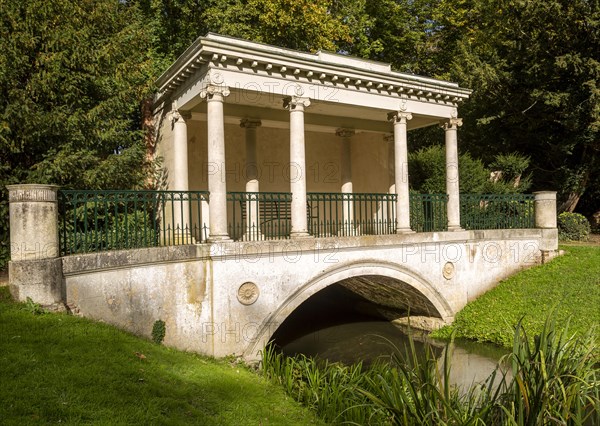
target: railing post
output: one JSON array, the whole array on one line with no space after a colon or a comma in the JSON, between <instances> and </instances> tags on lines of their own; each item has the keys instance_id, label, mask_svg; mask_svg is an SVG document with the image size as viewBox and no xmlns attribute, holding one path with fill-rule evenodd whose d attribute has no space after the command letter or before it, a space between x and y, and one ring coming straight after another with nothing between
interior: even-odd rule
<instances>
[{"instance_id":1,"label":"railing post","mask_svg":"<svg viewBox=\"0 0 600 426\"><path fill-rule=\"evenodd\" d=\"M11 260L9 264L9 285L11 293L16 300L24 301L30 298L35 302L45 306L57 306L63 301L62 280L62 262L59 256L58 211L57 195L58 187L53 185L23 184L6 186L9 192L9 204Z\"/></svg>"}]
</instances>

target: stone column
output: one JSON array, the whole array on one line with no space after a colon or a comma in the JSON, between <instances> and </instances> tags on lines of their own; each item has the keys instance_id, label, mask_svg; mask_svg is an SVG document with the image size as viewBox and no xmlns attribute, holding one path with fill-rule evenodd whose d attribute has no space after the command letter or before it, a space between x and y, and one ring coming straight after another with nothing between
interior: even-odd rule
<instances>
[{"instance_id":1,"label":"stone column","mask_svg":"<svg viewBox=\"0 0 600 426\"><path fill-rule=\"evenodd\" d=\"M291 231L290 236L293 238L300 238L310 236L308 232L307 215L306 178L305 151L304 114L304 109L310 105L310 99L303 97L293 96L284 99L284 107L290 111L290 189L292 194L291 211Z\"/></svg>"},{"instance_id":2,"label":"stone column","mask_svg":"<svg viewBox=\"0 0 600 426\"><path fill-rule=\"evenodd\" d=\"M188 196L185 192L189 191L188 156L187 120L192 116L188 113L184 113L175 109L171 113L171 117L173 129L173 161L171 186L170 190L183 192L174 196L173 205L173 215L175 222L172 224L175 229L176 238L180 240L184 243L194 243L191 234L191 227L189 211L189 202L182 200L187 200Z\"/></svg>"},{"instance_id":3,"label":"stone column","mask_svg":"<svg viewBox=\"0 0 600 426\"><path fill-rule=\"evenodd\" d=\"M457 137L457 128L462 125L462 119L458 118L451 118L441 125L445 132L446 160L446 189L448 197L447 209L448 225L448 231L457 231L462 230L460 223L460 196L459 179L458 160Z\"/></svg>"},{"instance_id":4,"label":"stone column","mask_svg":"<svg viewBox=\"0 0 600 426\"><path fill-rule=\"evenodd\" d=\"M355 132L353 129L345 129L341 128L336 130L336 135L342 139L341 143L340 158L341 180L342 206L342 229L338 229L338 235L354 235L356 226L354 222L354 201L351 195L353 192L352 171L351 148L351 139Z\"/></svg>"},{"instance_id":5,"label":"stone column","mask_svg":"<svg viewBox=\"0 0 600 426\"><path fill-rule=\"evenodd\" d=\"M225 154L224 121L223 105L224 99L230 92L227 86L208 84L199 96L207 100L208 155L209 171L208 179L209 199L209 241L226 241L230 240L227 229L227 202Z\"/></svg>"},{"instance_id":6,"label":"stone column","mask_svg":"<svg viewBox=\"0 0 600 426\"><path fill-rule=\"evenodd\" d=\"M558 248L557 210L556 196L556 192L552 191L540 191L534 193L535 227L540 229L542 238L539 241L539 249L541 253L542 264L556 256Z\"/></svg>"},{"instance_id":7,"label":"stone column","mask_svg":"<svg viewBox=\"0 0 600 426\"><path fill-rule=\"evenodd\" d=\"M397 222L396 233L409 233L413 232L410 227L410 212L409 189L408 162L407 137L407 120L412 119L412 113L399 111L388 114L388 118L394 123L394 143L395 187L397 197L396 210Z\"/></svg>"},{"instance_id":8,"label":"stone column","mask_svg":"<svg viewBox=\"0 0 600 426\"><path fill-rule=\"evenodd\" d=\"M535 199L534 203L535 215L535 224L536 228L551 229L557 228L557 215L556 192L552 191L541 191L537 192L534 192Z\"/></svg>"},{"instance_id":9,"label":"stone column","mask_svg":"<svg viewBox=\"0 0 600 426\"><path fill-rule=\"evenodd\" d=\"M387 144L388 150L388 189L387 194L396 194L395 177L395 167L394 138L394 134L384 135L384 140ZM388 202L385 210L386 229L390 230L389 233L396 233L396 223L391 222L394 220L396 207L394 203Z\"/></svg>"},{"instance_id":10,"label":"stone column","mask_svg":"<svg viewBox=\"0 0 600 426\"><path fill-rule=\"evenodd\" d=\"M59 256L57 186L47 185L24 184L7 186L9 193L10 238L11 258L9 265L9 284L11 293L17 301L26 301L28 297L35 302L45 306L61 305L63 299L62 280L62 262Z\"/></svg>"},{"instance_id":11,"label":"stone column","mask_svg":"<svg viewBox=\"0 0 600 426\"><path fill-rule=\"evenodd\" d=\"M244 238L246 240L263 240L260 228L260 207L258 198L259 188L259 183L258 168L256 156L256 146L257 142L256 131L257 127L261 126L261 120L257 119L246 119L241 119L240 126L246 129L245 135L246 139L246 165L245 169L246 181L245 191L252 194L248 194L249 199L246 203L246 228Z\"/></svg>"}]
</instances>

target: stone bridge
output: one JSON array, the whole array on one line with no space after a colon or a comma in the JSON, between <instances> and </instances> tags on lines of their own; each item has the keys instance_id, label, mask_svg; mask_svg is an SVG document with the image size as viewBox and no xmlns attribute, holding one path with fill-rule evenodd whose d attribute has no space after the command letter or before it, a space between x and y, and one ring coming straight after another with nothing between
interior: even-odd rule
<instances>
[{"instance_id":1,"label":"stone bridge","mask_svg":"<svg viewBox=\"0 0 600 426\"><path fill-rule=\"evenodd\" d=\"M159 319L166 323L165 345L218 357L234 354L253 360L285 319L301 304L310 302L311 296L332 285L340 284L361 299L374 303L391 319L409 314L437 318L444 322L451 322L457 312L469 302L493 287L502 279L522 269L542 262L555 254L557 249L556 206L554 193L539 193L536 197L536 228L520 229L409 233L405 234L296 239L273 241L233 241L102 252L59 257L57 248L56 203L51 197L57 192L38 186L11 188L11 256L9 279L12 294L19 300L31 299L43 305L63 306L75 313L112 324L140 335L150 336L153 325Z\"/></svg>"}]
</instances>

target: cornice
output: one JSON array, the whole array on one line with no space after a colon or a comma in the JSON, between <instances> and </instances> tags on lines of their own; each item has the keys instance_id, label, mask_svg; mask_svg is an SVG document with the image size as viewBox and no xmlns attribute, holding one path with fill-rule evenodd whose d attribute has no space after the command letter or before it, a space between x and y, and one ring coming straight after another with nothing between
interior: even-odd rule
<instances>
[{"instance_id":1,"label":"cornice","mask_svg":"<svg viewBox=\"0 0 600 426\"><path fill-rule=\"evenodd\" d=\"M213 69L226 69L232 71L263 76L291 82L300 82L384 95L406 99L455 106L469 97L471 91L460 87L455 83L393 71L389 64L360 59L327 52L306 53L213 34L197 39L156 82L159 89L156 100L169 96L198 72ZM333 63L334 59L339 59L339 63Z\"/></svg>"}]
</instances>

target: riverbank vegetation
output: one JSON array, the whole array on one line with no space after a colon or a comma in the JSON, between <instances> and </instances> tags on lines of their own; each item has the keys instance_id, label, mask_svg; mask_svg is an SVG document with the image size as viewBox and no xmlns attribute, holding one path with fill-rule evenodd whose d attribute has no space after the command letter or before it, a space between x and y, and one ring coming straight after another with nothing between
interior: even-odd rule
<instances>
[{"instance_id":1,"label":"riverbank vegetation","mask_svg":"<svg viewBox=\"0 0 600 426\"><path fill-rule=\"evenodd\" d=\"M506 347L511 347L513 343L513 333L515 325L520 321L532 335L541 333L546 318L550 312L560 328L569 321L571 331L583 336L588 330L600 326L600 246L563 246L565 254L545 264L521 272L503 281L496 287L469 304L458 313L452 325L443 328L433 333L433 337L448 337L453 333L457 337L494 343ZM600 337L596 341L600 346Z\"/></svg>"},{"instance_id":2,"label":"riverbank vegetation","mask_svg":"<svg viewBox=\"0 0 600 426\"><path fill-rule=\"evenodd\" d=\"M0 424L13 424L66 423L71 424L182 424L223 425L294 425L321 424L315 415L288 397L280 388L235 362L219 361L170 349L133 336L110 326L63 314L47 314L33 303L18 304L11 301L6 287L0 289Z\"/></svg>"},{"instance_id":3,"label":"riverbank vegetation","mask_svg":"<svg viewBox=\"0 0 600 426\"><path fill-rule=\"evenodd\" d=\"M529 339L522 325L518 324L513 335L513 350L504 360L509 373L498 370L483 383L467 389L457 389L449 384L451 366L447 348L441 359L436 358L433 351L428 350L424 358L418 355L413 344L406 351L396 351L389 363L383 363L364 368L360 365L346 366L318 361L304 357L289 358L268 347L263 354L263 370L271 380L282 385L291 396L313 409L328 423L345 423L367 425L540 425L544 424L573 425L600 424L600 368L592 355L596 339L591 335L572 337L567 327L560 332L555 321L548 319L534 339Z\"/></svg>"}]
</instances>

